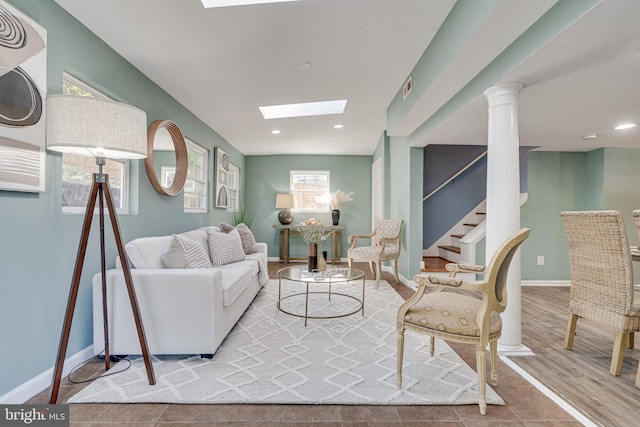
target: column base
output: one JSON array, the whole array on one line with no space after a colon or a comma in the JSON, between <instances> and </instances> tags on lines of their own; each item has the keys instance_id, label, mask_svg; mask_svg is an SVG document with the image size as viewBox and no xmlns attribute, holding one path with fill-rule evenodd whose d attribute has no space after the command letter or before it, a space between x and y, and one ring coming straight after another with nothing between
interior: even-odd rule
<instances>
[{"instance_id":1,"label":"column base","mask_svg":"<svg viewBox=\"0 0 640 427\"><path fill-rule=\"evenodd\" d=\"M506 345L498 343L497 350L499 356L535 356L531 349L521 344L519 345Z\"/></svg>"}]
</instances>

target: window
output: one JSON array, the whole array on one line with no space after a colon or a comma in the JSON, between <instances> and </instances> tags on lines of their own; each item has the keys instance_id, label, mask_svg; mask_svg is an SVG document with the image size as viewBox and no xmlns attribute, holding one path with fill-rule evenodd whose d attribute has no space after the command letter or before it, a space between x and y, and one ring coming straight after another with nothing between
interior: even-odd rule
<instances>
[{"instance_id":1,"label":"window","mask_svg":"<svg viewBox=\"0 0 640 427\"><path fill-rule=\"evenodd\" d=\"M187 148L188 162L188 167L187 178L184 187L184 212L207 212L208 178L207 172L208 158L208 151L204 148L185 138Z\"/></svg>"},{"instance_id":2,"label":"window","mask_svg":"<svg viewBox=\"0 0 640 427\"><path fill-rule=\"evenodd\" d=\"M325 195L329 192L330 184L330 171L290 171L290 191L294 196L294 211L313 212L329 212L329 202Z\"/></svg>"},{"instance_id":3,"label":"window","mask_svg":"<svg viewBox=\"0 0 640 427\"><path fill-rule=\"evenodd\" d=\"M236 212L239 210L240 196L240 169L236 166L230 163L229 165L228 180L228 211L232 212Z\"/></svg>"},{"instance_id":4,"label":"window","mask_svg":"<svg viewBox=\"0 0 640 427\"><path fill-rule=\"evenodd\" d=\"M81 155L68 153L62 153L62 211L70 213L84 213L93 183L93 173L99 172L95 159ZM114 204L118 213L128 213L129 202L128 198L129 162L125 160L119 160L106 159L106 163L103 167L103 172L109 175L109 183ZM64 72L63 77L63 94L93 97L109 99L106 95Z\"/></svg>"}]
</instances>

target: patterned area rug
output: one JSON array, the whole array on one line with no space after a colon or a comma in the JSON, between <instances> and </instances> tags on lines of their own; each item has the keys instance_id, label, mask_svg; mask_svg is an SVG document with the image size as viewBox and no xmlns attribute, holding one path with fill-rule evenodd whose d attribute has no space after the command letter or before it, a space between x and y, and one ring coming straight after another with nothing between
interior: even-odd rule
<instances>
[{"instance_id":1,"label":"patterned area rug","mask_svg":"<svg viewBox=\"0 0 640 427\"><path fill-rule=\"evenodd\" d=\"M260 293L211 359L204 359L199 356L160 356L152 358L157 382L153 387L148 384L143 362L140 357L134 358L130 368L118 374L98 379L70 399L68 403L103 402L222 403L332 404L423 405L446 405L477 404L478 397L476 373L443 341L437 339L435 356L430 358L428 337L407 332L405 339L405 361L402 390L396 390L396 311L403 300L386 282L381 281L378 291L374 289L375 282L367 280L364 316L359 312L346 317L327 319L309 319L307 328L302 318L286 314L277 309L278 282L272 279ZM358 309L358 303L352 298L332 294L330 302L327 295L319 293L310 295L310 316L335 315ZM360 298L363 293L360 283L335 286L331 290ZM283 308L300 314L304 308L304 297L292 297L283 301ZM504 404L503 400L488 386L487 399L490 404ZM282 286L284 295L293 294L301 290ZM125 362L119 362L112 370L122 369Z\"/></svg>"}]
</instances>

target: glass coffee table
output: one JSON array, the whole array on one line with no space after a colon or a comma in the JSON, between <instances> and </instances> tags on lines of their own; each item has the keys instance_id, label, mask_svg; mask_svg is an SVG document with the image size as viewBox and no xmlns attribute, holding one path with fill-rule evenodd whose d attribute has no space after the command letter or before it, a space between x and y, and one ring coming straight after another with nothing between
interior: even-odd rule
<instances>
[{"instance_id":1,"label":"glass coffee table","mask_svg":"<svg viewBox=\"0 0 640 427\"><path fill-rule=\"evenodd\" d=\"M279 285L278 293L277 308L286 314L304 318L305 328L309 319L329 319L349 316L361 311L364 317L365 285L365 274L359 269L344 267L328 266L326 271L308 273L306 266L292 266L278 270L278 277ZM309 315L309 298L310 294L325 294L330 302L332 297L344 298L355 300L356 303L343 312L334 313L330 315ZM331 288L334 284L345 284L358 281L362 280L362 297L346 294L342 289L337 292ZM283 307L283 302L298 296L304 296L304 310L297 311L292 308ZM295 282L283 291L283 281ZM291 289L293 293L288 293Z\"/></svg>"}]
</instances>

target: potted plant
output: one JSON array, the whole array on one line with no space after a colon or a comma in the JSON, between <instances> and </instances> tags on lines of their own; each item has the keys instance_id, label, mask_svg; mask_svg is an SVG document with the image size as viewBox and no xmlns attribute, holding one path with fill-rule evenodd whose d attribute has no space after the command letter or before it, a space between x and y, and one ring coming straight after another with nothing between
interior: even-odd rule
<instances>
[{"instance_id":1,"label":"potted plant","mask_svg":"<svg viewBox=\"0 0 640 427\"><path fill-rule=\"evenodd\" d=\"M338 225L339 221L340 213L340 207L342 203L349 201L353 201L353 192L346 193L339 189L334 192L329 194L329 198L330 204L332 208L332 221L334 226Z\"/></svg>"},{"instance_id":2,"label":"potted plant","mask_svg":"<svg viewBox=\"0 0 640 427\"><path fill-rule=\"evenodd\" d=\"M308 245L308 271L311 272L318 269L318 244L322 241L328 238L329 234L324 232L324 225L319 221L312 218L302 223L300 229L303 239Z\"/></svg>"}]
</instances>

